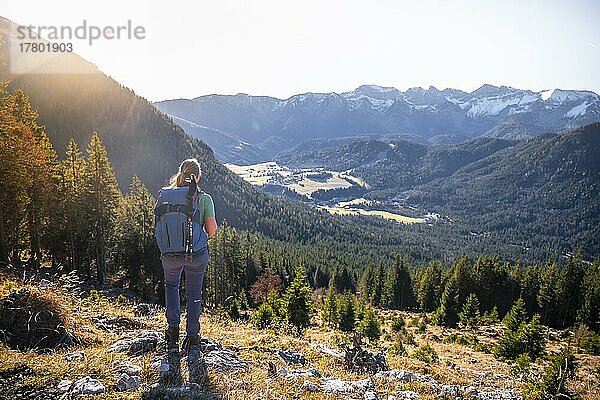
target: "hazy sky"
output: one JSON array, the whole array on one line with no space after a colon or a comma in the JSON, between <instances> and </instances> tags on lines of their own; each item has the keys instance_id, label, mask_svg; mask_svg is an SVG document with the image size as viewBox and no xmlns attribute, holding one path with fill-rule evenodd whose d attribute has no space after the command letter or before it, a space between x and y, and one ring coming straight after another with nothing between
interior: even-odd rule
<instances>
[{"instance_id":1,"label":"hazy sky","mask_svg":"<svg viewBox=\"0 0 600 400\"><path fill-rule=\"evenodd\" d=\"M0 14L22 25L80 25L85 18L88 23L102 26L127 24L127 20L145 27L148 36L143 40L100 41L91 46L76 42L76 52L97 65L101 70L148 99L189 98L211 93L232 94L241 92L285 98L297 93L308 92L349 91L362 84L394 86L402 90L415 86L444 88L449 87L471 91L485 83L537 90L553 88L600 90L600 1L533 1L517 0L487 1L367 0L362 1L304 0L289 1L211 0L162 0L44 1L0 0Z\"/></svg>"}]
</instances>

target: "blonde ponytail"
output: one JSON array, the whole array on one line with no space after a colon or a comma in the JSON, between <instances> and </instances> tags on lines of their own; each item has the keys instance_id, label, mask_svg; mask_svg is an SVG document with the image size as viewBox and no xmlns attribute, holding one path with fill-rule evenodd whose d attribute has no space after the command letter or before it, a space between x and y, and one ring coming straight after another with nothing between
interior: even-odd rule
<instances>
[{"instance_id":1,"label":"blonde ponytail","mask_svg":"<svg viewBox=\"0 0 600 400\"><path fill-rule=\"evenodd\" d=\"M201 170L199 162L196 158L191 158L183 161L181 164L177 173L171 177L169 184L169 188L181 187L186 185L185 181L189 179L192 174L199 178L201 177Z\"/></svg>"}]
</instances>

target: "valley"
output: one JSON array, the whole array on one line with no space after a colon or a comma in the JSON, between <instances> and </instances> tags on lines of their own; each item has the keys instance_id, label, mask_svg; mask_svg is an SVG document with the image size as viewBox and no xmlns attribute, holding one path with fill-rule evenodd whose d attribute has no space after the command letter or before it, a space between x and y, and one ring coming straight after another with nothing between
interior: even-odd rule
<instances>
[{"instance_id":1,"label":"valley","mask_svg":"<svg viewBox=\"0 0 600 400\"><path fill-rule=\"evenodd\" d=\"M301 201L317 208L325 210L332 214L345 215L359 215L380 217L389 220L410 224L415 223L433 222L439 219L439 214L431 214L415 216L404 215L399 212L390 211L399 209L396 205L388 201L379 201L367 200L361 197L353 197L352 193L363 193L369 190L370 186L362 179L351 174L351 170L341 171L333 171L322 168L289 168L272 161L268 162L248 165L223 164L231 171L235 173L247 182L262 188L267 192ZM314 195L317 191L319 196Z\"/></svg>"}]
</instances>

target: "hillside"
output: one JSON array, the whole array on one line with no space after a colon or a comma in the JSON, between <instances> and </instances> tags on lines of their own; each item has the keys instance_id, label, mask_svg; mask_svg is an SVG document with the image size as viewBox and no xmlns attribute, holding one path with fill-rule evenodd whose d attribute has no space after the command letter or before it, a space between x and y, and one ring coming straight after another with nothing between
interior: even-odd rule
<instances>
[{"instance_id":1,"label":"hillside","mask_svg":"<svg viewBox=\"0 0 600 400\"><path fill-rule=\"evenodd\" d=\"M452 89L440 91L433 87L427 89L413 88L403 92L394 88L371 85L363 85L352 91L341 93L310 93L298 94L286 99L250 95L241 93L233 96L212 94L191 99L167 100L155 103L156 107L169 115L221 131L222 135L239 137L238 143L213 142L222 162L253 164L272 160L275 154L308 140L337 138L345 136L388 135L401 135L408 134L433 143L454 143L481 136L518 139L582 126L600 120L600 98L594 92L556 89L536 92L503 86L484 85L470 93ZM184 126L185 131L196 137L211 140L215 135Z\"/></svg>"},{"instance_id":2,"label":"hillside","mask_svg":"<svg viewBox=\"0 0 600 400\"><path fill-rule=\"evenodd\" d=\"M370 190L361 192L361 196L367 199L431 213L437 213L464 224L474 236L500 235L504 240L529 248L543 247L555 252L564 253L582 244L589 254L597 254L600 249L598 225L599 206L600 166L596 155L600 148L600 124L596 123L572 131L542 135L519 141L484 137L453 145L432 145L400 140L355 140L348 143L331 143L313 148L308 143L279 154L276 159L280 164L297 168L320 167L329 170L349 170L370 185Z\"/></svg>"},{"instance_id":3,"label":"hillside","mask_svg":"<svg viewBox=\"0 0 600 400\"><path fill-rule=\"evenodd\" d=\"M600 149L600 124L596 123L570 132L532 138L502 150L465 166L450 176L432 181L409 192L407 201L436 209L465 220L477 228L476 233L484 235L492 231L502 231L509 237L521 237L525 246L533 245L526 237L536 235L546 241L551 249L558 249L566 243L584 246L587 251L597 255L600 250L600 222L597 218L600 214L600 161L597 156Z\"/></svg>"},{"instance_id":4,"label":"hillside","mask_svg":"<svg viewBox=\"0 0 600 400\"><path fill-rule=\"evenodd\" d=\"M106 399L303 399L443 399L461 397L479 400L522 400L521 391L528 379L539 380L550 362L539 360L526 374L511 372L511 366L489 353L503 327L499 324L483 325L474 330L442 328L428 324L427 315L407 312L377 311L383 323L383 336L378 342L362 345L369 354L382 354L386 362L373 371L352 371L353 363L344 362L344 348L340 343L350 344L350 334L319 325L319 318L301 337L275 329L258 329L243 319L235 321L215 313L204 314L201 320L205 357L209 367L208 384L202 389L194 384L170 389L157 385L159 371L164 355L161 331L165 323L162 307L139 303L131 293L118 289L97 290L80 284L69 276L58 278L46 275L26 284L10 275L0 275L0 307L4 307L7 299L36 298L27 305L29 310L54 310L73 339L73 343L56 347L48 343L46 351L11 350L4 342L0 343L0 399L44 399L73 398L79 393L88 393L83 398ZM583 400L599 399L593 388L599 384L600 356L576 353L580 364L575 375L567 380L567 387L577 392ZM557 353L563 340L557 331L550 331L549 354ZM391 322L401 314L408 323L403 333L396 333ZM31 335L39 334L38 324L47 323L44 313L29 327ZM421 356L419 350L428 344L436 356ZM402 336L404 353L393 349ZM467 342L455 343L458 337Z\"/></svg>"}]
</instances>

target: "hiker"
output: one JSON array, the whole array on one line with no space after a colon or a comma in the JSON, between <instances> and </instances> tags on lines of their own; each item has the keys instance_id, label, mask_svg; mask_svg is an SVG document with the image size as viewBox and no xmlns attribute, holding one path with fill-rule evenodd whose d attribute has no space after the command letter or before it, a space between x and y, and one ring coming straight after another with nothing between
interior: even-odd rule
<instances>
[{"instance_id":1,"label":"hiker","mask_svg":"<svg viewBox=\"0 0 600 400\"><path fill-rule=\"evenodd\" d=\"M217 227L213 201L210 195L202 191L198 185L201 175L200 165L194 157L182 162L177 173L170 180L170 185L161 189L156 203L155 212L156 221L155 234L161 254L161 260L164 273L167 328L165 334L169 369L161 377L164 383L177 383L181 381L180 366L180 356L187 355L190 382L201 383L207 375L199 344L200 334L200 321L203 279L209 259L208 236L216 235ZM180 354L179 348L180 302L179 287L183 271L185 275L186 313L186 334Z\"/></svg>"}]
</instances>

